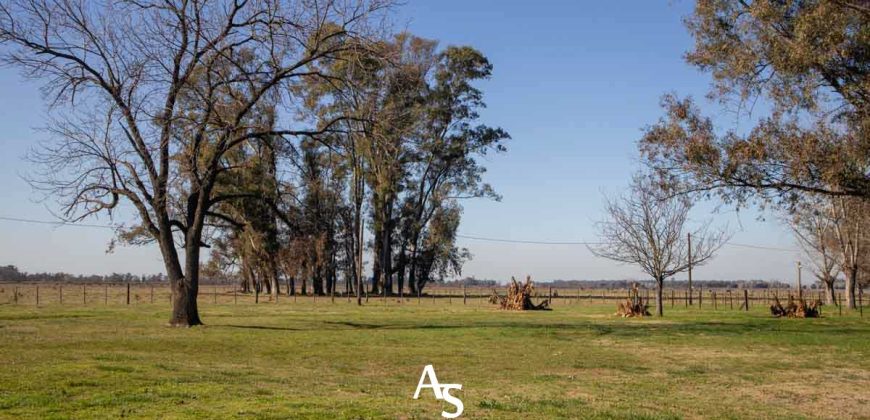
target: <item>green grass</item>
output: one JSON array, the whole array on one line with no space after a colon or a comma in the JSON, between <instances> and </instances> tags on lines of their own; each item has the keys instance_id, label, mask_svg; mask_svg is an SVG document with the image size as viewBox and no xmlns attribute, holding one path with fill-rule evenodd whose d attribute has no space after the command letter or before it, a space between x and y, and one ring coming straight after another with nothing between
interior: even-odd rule
<instances>
[{"instance_id":1,"label":"green grass","mask_svg":"<svg viewBox=\"0 0 870 420\"><path fill-rule=\"evenodd\" d=\"M665 319L626 320L612 317L613 305L558 304L552 312L507 313L484 306L410 301L385 307L379 300L362 309L342 301L332 304L322 299L295 303L202 305L204 327L181 330L164 326L169 314L167 304L81 307L0 305L0 418L68 418L439 418L440 411L454 407L434 399L428 390L419 401L411 398L424 365L433 364L441 382L463 384L463 390L456 393L464 402L466 418L870 418L870 322L855 315L806 320L770 319L760 307L749 313L727 310L667 308Z\"/></svg>"}]
</instances>

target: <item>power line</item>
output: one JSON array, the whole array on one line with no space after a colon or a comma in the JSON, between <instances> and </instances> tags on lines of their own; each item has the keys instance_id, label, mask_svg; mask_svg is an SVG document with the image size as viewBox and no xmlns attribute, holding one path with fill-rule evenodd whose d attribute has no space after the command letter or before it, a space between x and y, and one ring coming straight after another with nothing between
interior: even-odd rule
<instances>
[{"instance_id":1,"label":"power line","mask_svg":"<svg viewBox=\"0 0 870 420\"><path fill-rule=\"evenodd\" d=\"M14 217L0 216L0 220L17 222L48 225L61 226L86 227L89 228L100 228L115 229L115 226L107 225L88 224L60 221L48 221Z\"/></svg>"},{"instance_id":2,"label":"power line","mask_svg":"<svg viewBox=\"0 0 870 420\"><path fill-rule=\"evenodd\" d=\"M786 248L766 246L755 245L738 243L730 242L726 242L725 245L736 247L750 248L753 249L770 250L788 252L799 252L799 249L790 248Z\"/></svg>"},{"instance_id":3,"label":"power line","mask_svg":"<svg viewBox=\"0 0 870 420\"><path fill-rule=\"evenodd\" d=\"M505 243L532 244L541 245L598 245L605 244L605 242L573 241L549 241L527 240L516 240L500 238L495 238L458 234L455 236L462 238L483 241ZM767 246L755 245L731 242L726 242L725 245L729 246L756 249L777 251L790 252L796 252L799 250L793 249Z\"/></svg>"},{"instance_id":4,"label":"power line","mask_svg":"<svg viewBox=\"0 0 870 420\"><path fill-rule=\"evenodd\" d=\"M604 244L601 242L570 241L546 241L524 240L516 240L497 238L492 238L457 234L456 236L461 238L484 241L510 243L532 244L551 245L595 245Z\"/></svg>"},{"instance_id":5,"label":"power line","mask_svg":"<svg viewBox=\"0 0 870 420\"><path fill-rule=\"evenodd\" d=\"M597 245L606 244L603 242L581 241L556 241L534 240L518 240L470 235L457 234L456 237L473 240L491 242L542 245ZM0 216L0 220L27 223L40 224L58 226L65 226L94 228L115 229L117 226L79 223L60 221L51 221L14 217ZM796 252L799 250L794 249L738 243L732 242L726 242L725 245L736 247L787 252Z\"/></svg>"}]
</instances>

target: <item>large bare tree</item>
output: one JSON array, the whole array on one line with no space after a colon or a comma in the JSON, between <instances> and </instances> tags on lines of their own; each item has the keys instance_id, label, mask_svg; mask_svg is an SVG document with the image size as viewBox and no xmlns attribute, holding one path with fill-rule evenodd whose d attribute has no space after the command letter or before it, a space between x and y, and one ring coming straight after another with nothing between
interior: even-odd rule
<instances>
[{"instance_id":1,"label":"large bare tree","mask_svg":"<svg viewBox=\"0 0 870 420\"><path fill-rule=\"evenodd\" d=\"M313 136L332 130L332 124L322 123L312 128L298 117L297 85L305 78L325 76L316 71L318 62L333 60L349 49L364 48L375 16L388 5L386 0L226 0L220 1L190 0L10 0L0 3L0 60L21 70L24 76L41 81L54 116L48 127L53 140L35 154L46 170L38 185L61 199L65 216L74 221L130 203L138 217L135 230L159 244L172 290L171 325L185 326L201 324L196 303L201 247L207 245L203 230L211 220L229 220L215 208L221 201L241 198L236 194L216 194L214 187L221 176L231 176L236 167L224 158L240 145L266 138ZM265 128L254 114L273 105L278 109L274 122ZM198 99L185 101L189 106L179 106L182 95Z\"/></svg>"},{"instance_id":2,"label":"large bare tree","mask_svg":"<svg viewBox=\"0 0 870 420\"><path fill-rule=\"evenodd\" d=\"M624 263L637 265L656 281L656 316L663 316L663 288L665 279L679 273L708 262L728 238L724 230L711 230L707 222L692 232L686 226L692 204L686 196L664 197L646 177L636 176L627 195L614 199L606 199L606 219L597 225L601 243L590 247L594 255ZM692 237L691 246L688 237L690 233Z\"/></svg>"}]
</instances>

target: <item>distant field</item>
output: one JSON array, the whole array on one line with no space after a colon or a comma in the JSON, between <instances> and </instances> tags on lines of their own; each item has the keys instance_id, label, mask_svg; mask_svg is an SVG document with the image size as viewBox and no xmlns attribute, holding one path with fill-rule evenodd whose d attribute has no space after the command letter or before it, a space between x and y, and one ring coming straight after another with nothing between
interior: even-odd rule
<instances>
[{"instance_id":1,"label":"distant field","mask_svg":"<svg viewBox=\"0 0 870 420\"><path fill-rule=\"evenodd\" d=\"M206 287L201 298L204 327L183 330L165 327L169 308L165 299L151 305L144 289L135 305L125 306L125 290L102 306L97 286L88 307L73 302L71 289L62 306L53 299L39 307L0 299L0 417L67 418L230 418L439 418L440 410L453 408L426 393L419 401L411 398L424 365L433 364L442 383L461 383L466 418L870 418L870 321L850 312L841 317L827 306L823 320L770 319L760 303L748 313L719 307L689 308L666 305L666 319L632 320L613 318L614 302L574 300L557 303L553 312L503 313L478 300L463 305L460 298L385 303L374 298L362 309L344 300L302 298L254 305L248 296L233 305L231 295L221 294L217 305Z\"/></svg>"}]
</instances>

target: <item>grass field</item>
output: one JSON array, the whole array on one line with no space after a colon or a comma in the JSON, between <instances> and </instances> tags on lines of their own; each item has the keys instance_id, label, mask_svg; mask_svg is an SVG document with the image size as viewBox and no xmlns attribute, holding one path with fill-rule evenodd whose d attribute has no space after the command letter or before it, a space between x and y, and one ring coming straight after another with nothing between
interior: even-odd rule
<instances>
[{"instance_id":1,"label":"grass field","mask_svg":"<svg viewBox=\"0 0 870 420\"><path fill-rule=\"evenodd\" d=\"M666 308L667 319L626 320L612 317L613 304L560 304L551 312L507 313L484 306L410 301L404 304L356 306L341 300L334 304L299 299L298 303L218 305L202 304L204 327L181 329L167 328L168 304L109 305L100 307L0 305L0 417L7 418L194 418L440 418L440 411L454 407L434 399L428 389L420 400L411 399L424 365L433 364L441 382L461 384L466 418L870 418L870 322L853 314L808 320L770 319L757 304L750 313L728 310Z\"/></svg>"}]
</instances>

